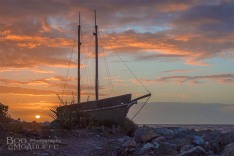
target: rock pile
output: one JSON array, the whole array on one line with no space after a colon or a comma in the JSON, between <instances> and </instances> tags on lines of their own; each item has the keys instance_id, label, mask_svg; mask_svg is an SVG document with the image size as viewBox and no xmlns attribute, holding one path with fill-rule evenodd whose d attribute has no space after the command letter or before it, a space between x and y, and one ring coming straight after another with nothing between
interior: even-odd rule
<instances>
[{"instance_id":1,"label":"rock pile","mask_svg":"<svg viewBox=\"0 0 234 156\"><path fill-rule=\"evenodd\" d=\"M234 156L234 132L223 133L217 130L205 130L199 131L191 130L179 127L161 128L154 128L146 126L136 128L134 137L130 137L126 136L118 140L122 143L121 153L124 155L151 155L184 156L216 156L220 155L225 156Z\"/></svg>"}]
</instances>

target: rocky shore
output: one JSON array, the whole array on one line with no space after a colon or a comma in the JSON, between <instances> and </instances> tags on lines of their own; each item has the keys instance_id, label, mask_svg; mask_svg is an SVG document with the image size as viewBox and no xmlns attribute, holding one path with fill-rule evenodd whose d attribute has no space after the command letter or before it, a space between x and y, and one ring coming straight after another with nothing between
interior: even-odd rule
<instances>
[{"instance_id":1,"label":"rocky shore","mask_svg":"<svg viewBox=\"0 0 234 156\"><path fill-rule=\"evenodd\" d=\"M122 130L117 128L114 133L111 128L96 127L89 129L70 130L56 129L24 129L23 131L15 133L4 130L0 130L0 155L3 156L7 155L28 156L74 156L103 155L107 156L124 155L145 155L168 156L234 156L234 132L226 132L224 133L219 130L203 130L197 131L180 127L170 127L154 128L146 126L135 128L135 131L128 135ZM59 142L45 143L43 144L50 144L46 148L38 149L25 148L12 150L7 143L7 137L11 137L17 139L16 141L23 138L22 144L27 142L32 144L32 139L37 141L44 140L59 140ZM54 147L56 144L56 148L48 148L49 146Z\"/></svg>"},{"instance_id":2,"label":"rocky shore","mask_svg":"<svg viewBox=\"0 0 234 156\"><path fill-rule=\"evenodd\" d=\"M179 127L159 128L153 128L145 126L136 129L134 136L130 137L126 136L121 139L120 140L125 148L123 151L123 155L150 155L169 156L167 155L174 156L220 156L218 155L227 156L234 156L234 132L223 133L219 130L205 130L199 131L191 130Z\"/></svg>"}]
</instances>

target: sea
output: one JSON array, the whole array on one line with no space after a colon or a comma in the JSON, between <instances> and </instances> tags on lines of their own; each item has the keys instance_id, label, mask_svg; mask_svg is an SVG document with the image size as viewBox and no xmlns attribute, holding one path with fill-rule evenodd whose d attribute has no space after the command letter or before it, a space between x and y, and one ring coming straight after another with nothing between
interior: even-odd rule
<instances>
[{"instance_id":1,"label":"sea","mask_svg":"<svg viewBox=\"0 0 234 156\"><path fill-rule=\"evenodd\" d=\"M230 132L234 132L234 125L218 124L143 124L150 127L158 128L163 127L180 127L188 129L193 129L197 131L204 130L219 130L224 133ZM139 126L143 126L141 123Z\"/></svg>"}]
</instances>

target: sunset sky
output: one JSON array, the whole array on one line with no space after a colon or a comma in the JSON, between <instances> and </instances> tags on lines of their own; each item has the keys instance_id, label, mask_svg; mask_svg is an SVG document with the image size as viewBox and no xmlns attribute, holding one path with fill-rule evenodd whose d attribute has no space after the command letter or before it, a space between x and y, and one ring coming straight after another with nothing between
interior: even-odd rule
<instances>
[{"instance_id":1,"label":"sunset sky","mask_svg":"<svg viewBox=\"0 0 234 156\"><path fill-rule=\"evenodd\" d=\"M0 0L0 102L9 106L11 117L29 121L37 120L41 121L52 120L49 116L49 108L59 103L56 93L60 95L64 101L72 99L72 91L76 97L77 67L77 36L78 12L81 12L82 44L82 72L82 101L94 100L94 53L94 15L93 10L97 9L97 23L99 28L100 82L100 98L128 93L132 93L134 97L148 93L136 80L120 60L122 59L152 94L148 103L134 121L138 123L229 123L234 124L234 109L234 1L228 0L119 0ZM141 104L130 109L129 117L133 116ZM34 115L40 115L41 119L36 119Z\"/></svg>"}]
</instances>

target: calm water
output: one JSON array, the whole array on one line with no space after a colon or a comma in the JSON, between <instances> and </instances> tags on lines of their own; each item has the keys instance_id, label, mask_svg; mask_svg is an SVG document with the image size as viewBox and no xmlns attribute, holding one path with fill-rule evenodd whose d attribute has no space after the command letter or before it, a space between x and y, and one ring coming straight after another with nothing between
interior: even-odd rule
<instances>
[{"instance_id":1,"label":"calm water","mask_svg":"<svg viewBox=\"0 0 234 156\"><path fill-rule=\"evenodd\" d=\"M147 126L158 128L161 127L182 127L188 129L203 130L209 130L207 129L214 130L221 130L223 132L227 132L234 131L234 125L224 125L220 124L214 125L212 124L208 125L210 124L205 125L204 123L204 125L198 124L147 124ZM140 126L142 126L141 124Z\"/></svg>"}]
</instances>

